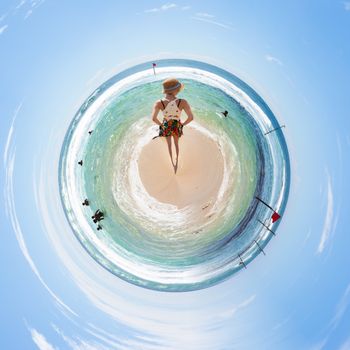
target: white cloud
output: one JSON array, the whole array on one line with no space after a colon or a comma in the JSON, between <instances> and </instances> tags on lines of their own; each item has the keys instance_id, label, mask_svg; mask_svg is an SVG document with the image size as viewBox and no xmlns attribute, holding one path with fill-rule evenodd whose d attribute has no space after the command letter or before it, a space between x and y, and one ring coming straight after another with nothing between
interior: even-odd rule
<instances>
[{"instance_id":1,"label":"white cloud","mask_svg":"<svg viewBox=\"0 0 350 350\"><path fill-rule=\"evenodd\" d=\"M161 6L161 10L167 10L171 8L175 8L177 5L173 3L168 3L170 4L165 4Z\"/></svg>"},{"instance_id":2,"label":"white cloud","mask_svg":"<svg viewBox=\"0 0 350 350\"><path fill-rule=\"evenodd\" d=\"M275 331L281 328L282 327L283 327L290 321L291 317L291 315L289 315L289 316L283 319L275 325L272 329L272 331Z\"/></svg>"},{"instance_id":3,"label":"white cloud","mask_svg":"<svg viewBox=\"0 0 350 350\"><path fill-rule=\"evenodd\" d=\"M40 350L55 350L56 348L49 343L46 339L44 335L41 334L36 330L32 328L29 329L31 333L32 339L37 346Z\"/></svg>"},{"instance_id":4,"label":"white cloud","mask_svg":"<svg viewBox=\"0 0 350 350\"><path fill-rule=\"evenodd\" d=\"M330 321L327 327L327 335L317 344L311 349L314 350L323 350L326 345L331 334L338 326L349 306L350 302L350 284L349 284L346 289L338 303L336 307L335 312L333 317ZM339 350L350 350L350 337L342 346Z\"/></svg>"},{"instance_id":5,"label":"white cloud","mask_svg":"<svg viewBox=\"0 0 350 350\"><path fill-rule=\"evenodd\" d=\"M14 124L18 114L22 106L23 102L16 108L12 121L10 129L8 134L3 157L5 172L5 179L4 194L6 199L5 202L5 207L6 215L10 217L11 223L18 243L23 255L34 273L42 284L54 299L57 305L65 309L71 313L77 316L77 314L65 304L63 302L49 287L44 281L31 257L26 245L20 224L17 217L14 196L14 189L13 182L15 158L15 148L12 144L13 138Z\"/></svg>"},{"instance_id":6,"label":"white cloud","mask_svg":"<svg viewBox=\"0 0 350 350\"><path fill-rule=\"evenodd\" d=\"M343 2L344 8L346 11L350 11L350 1L345 1L347 2Z\"/></svg>"},{"instance_id":7,"label":"white cloud","mask_svg":"<svg viewBox=\"0 0 350 350\"><path fill-rule=\"evenodd\" d=\"M265 58L267 61L275 63L282 66L283 64L279 59L271 55L267 54L266 53Z\"/></svg>"},{"instance_id":8,"label":"white cloud","mask_svg":"<svg viewBox=\"0 0 350 350\"><path fill-rule=\"evenodd\" d=\"M188 6L185 6L181 7L181 10L188 10L192 7Z\"/></svg>"},{"instance_id":9,"label":"white cloud","mask_svg":"<svg viewBox=\"0 0 350 350\"><path fill-rule=\"evenodd\" d=\"M104 330L103 333L108 335L108 337L100 335L87 329L85 329L99 340L85 340L77 336L73 338L65 335L63 331L56 326L55 324L51 324L54 329L62 338L66 343L69 348L73 350L103 350L118 349L122 350L137 349L155 349L154 344L151 339L143 336L137 336L138 340L134 340L127 337L123 338L119 336L117 338L112 334L106 333ZM104 343L108 345L104 345Z\"/></svg>"},{"instance_id":10,"label":"white cloud","mask_svg":"<svg viewBox=\"0 0 350 350\"><path fill-rule=\"evenodd\" d=\"M26 19L34 12L32 10L28 10L24 18L25 19Z\"/></svg>"},{"instance_id":11,"label":"white cloud","mask_svg":"<svg viewBox=\"0 0 350 350\"><path fill-rule=\"evenodd\" d=\"M154 9L150 9L143 11L147 13L156 12L160 11L160 8L152 8Z\"/></svg>"},{"instance_id":12,"label":"white cloud","mask_svg":"<svg viewBox=\"0 0 350 350\"><path fill-rule=\"evenodd\" d=\"M44 0L31 0L31 5L34 9L34 7L37 7L46 1Z\"/></svg>"},{"instance_id":13,"label":"white cloud","mask_svg":"<svg viewBox=\"0 0 350 350\"><path fill-rule=\"evenodd\" d=\"M203 12L197 12L195 15L195 16L205 18L213 18L216 16Z\"/></svg>"},{"instance_id":14,"label":"white cloud","mask_svg":"<svg viewBox=\"0 0 350 350\"><path fill-rule=\"evenodd\" d=\"M16 5L16 9L18 9L22 7L26 2L25 0L21 0L17 6Z\"/></svg>"},{"instance_id":15,"label":"white cloud","mask_svg":"<svg viewBox=\"0 0 350 350\"><path fill-rule=\"evenodd\" d=\"M211 19L206 17L194 16L190 18L205 22L219 26L226 29L233 29L232 27L226 24L216 21L215 21Z\"/></svg>"},{"instance_id":16,"label":"white cloud","mask_svg":"<svg viewBox=\"0 0 350 350\"><path fill-rule=\"evenodd\" d=\"M346 289L343 295L337 305L335 313L331 321L330 322L330 326L333 331L338 325L346 311L349 305L350 301L350 284L349 284Z\"/></svg>"},{"instance_id":17,"label":"white cloud","mask_svg":"<svg viewBox=\"0 0 350 350\"><path fill-rule=\"evenodd\" d=\"M340 350L350 350L350 336L341 346L339 349Z\"/></svg>"},{"instance_id":18,"label":"white cloud","mask_svg":"<svg viewBox=\"0 0 350 350\"><path fill-rule=\"evenodd\" d=\"M312 350L323 350L328 340L328 337L330 336L327 336L322 339L315 345L310 349Z\"/></svg>"},{"instance_id":19,"label":"white cloud","mask_svg":"<svg viewBox=\"0 0 350 350\"><path fill-rule=\"evenodd\" d=\"M24 256L28 262L31 268L34 273L38 278L43 285L51 295L57 303L59 305L63 307L74 315L78 315L73 311L58 298L43 280L34 262L31 257L27 248L21 228L17 217L14 200L13 183L13 174L15 159L15 153L10 158L6 164L6 189L8 200L7 206L13 228L15 232L16 237L21 250Z\"/></svg>"},{"instance_id":20,"label":"white cloud","mask_svg":"<svg viewBox=\"0 0 350 350\"><path fill-rule=\"evenodd\" d=\"M24 19L26 19L33 14L34 9L38 8L39 6L45 2L45 0L31 0L30 3L30 7L27 11L24 17Z\"/></svg>"},{"instance_id":21,"label":"white cloud","mask_svg":"<svg viewBox=\"0 0 350 350\"><path fill-rule=\"evenodd\" d=\"M257 295L251 295L250 297L243 301L239 304L228 310L221 313L220 316L224 318L231 317L238 311L245 308L249 305L255 300L256 296Z\"/></svg>"},{"instance_id":22,"label":"white cloud","mask_svg":"<svg viewBox=\"0 0 350 350\"><path fill-rule=\"evenodd\" d=\"M160 8L154 8L146 10L143 12L149 13L153 12L157 12L160 11Z\"/></svg>"},{"instance_id":23,"label":"white cloud","mask_svg":"<svg viewBox=\"0 0 350 350\"><path fill-rule=\"evenodd\" d=\"M328 171L327 172L327 207L324 225L323 224L323 229L320 241L318 246L317 253L322 253L328 240L329 240L332 230L333 226L334 206L333 192L331 184L331 180Z\"/></svg>"},{"instance_id":24,"label":"white cloud","mask_svg":"<svg viewBox=\"0 0 350 350\"><path fill-rule=\"evenodd\" d=\"M22 107L23 103L23 100L18 106L15 111L14 114L8 134L7 139L5 146L3 158L4 166L5 170L9 160L9 150L12 139L13 132L14 128L14 124L18 114Z\"/></svg>"},{"instance_id":25,"label":"white cloud","mask_svg":"<svg viewBox=\"0 0 350 350\"><path fill-rule=\"evenodd\" d=\"M174 8L175 8L178 6L174 3L167 3L157 8L154 8L143 11L147 13L153 12L157 12L164 11Z\"/></svg>"},{"instance_id":26,"label":"white cloud","mask_svg":"<svg viewBox=\"0 0 350 350\"><path fill-rule=\"evenodd\" d=\"M70 349L77 350L98 350L107 349L101 345L97 347L90 343L79 338L73 339L65 335L58 327L53 325L56 331L63 339L69 347Z\"/></svg>"},{"instance_id":27,"label":"white cloud","mask_svg":"<svg viewBox=\"0 0 350 350\"><path fill-rule=\"evenodd\" d=\"M0 36L8 27L7 23L5 26L4 24L1 28L0 26Z\"/></svg>"}]
</instances>

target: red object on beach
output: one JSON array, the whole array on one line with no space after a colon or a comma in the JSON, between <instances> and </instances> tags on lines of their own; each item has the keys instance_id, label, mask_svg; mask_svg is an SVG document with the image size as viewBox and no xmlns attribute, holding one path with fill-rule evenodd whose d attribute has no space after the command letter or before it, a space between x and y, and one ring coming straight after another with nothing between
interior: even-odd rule
<instances>
[{"instance_id":1,"label":"red object on beach","mask_svg":"<svg viewBox=\"0 0 350 350\"><path fill-rule=\"evenodd\" d=\"M272 223L276 222L279 218L280 219L281 216L276 212L274 212L271 218L272 219Z\"/></svg>"}]
</instances>

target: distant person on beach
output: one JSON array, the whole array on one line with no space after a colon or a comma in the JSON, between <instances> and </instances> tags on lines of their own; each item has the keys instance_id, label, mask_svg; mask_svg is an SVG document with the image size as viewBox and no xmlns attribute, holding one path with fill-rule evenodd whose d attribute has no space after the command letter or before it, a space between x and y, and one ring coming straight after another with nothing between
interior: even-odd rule
<instances>
[{"instance_id":1,"label":"distant person on beach","mask_svg":"<svg viewBox=\"0 0 350 350\"><path fill-rule=\"evenodd\" d=\"M95 223L96 223L104 219L104 215L103 212L100 211L100 209L97 209L93 216L92 217L92 218L94 222Z\"/></svg>"},{"instance_id":2,"label":"distant person on beach","mask_svg":"<svg viewBox=\"0 0 350 350\"><path fill-rule=\"evenodd\" d=\"M193 120L193 115L190 106L186 100L177 98L176 95L184 88L184 84L179 82L176 78L170 78L163 81L163 93L165 94L165 98L156 101L153 107L152 115L152 119L160 128L159 136L163 136L166 137L170 158L176 175L178 165L179 149L179 137L181 137L183 133L182 128ZM176 161L174 165L172 154L171 136L173 138L176 150ZM188 117L184 123L181 123L180 116L183 109ZM160 110L163 112L163 123L160 122L157 117Z\"/></svg>"}]
</instances>

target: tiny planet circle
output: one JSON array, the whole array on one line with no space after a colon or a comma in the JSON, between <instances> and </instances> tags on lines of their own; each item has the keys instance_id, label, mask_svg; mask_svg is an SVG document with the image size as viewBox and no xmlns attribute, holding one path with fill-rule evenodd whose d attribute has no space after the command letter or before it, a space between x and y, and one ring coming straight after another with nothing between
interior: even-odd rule
<instances>
[{"instance_id":1,"label":"tiny planet circle","mask_svg":"<svg viewBox=\"0 0 350 350\"><path fill-rule=\"evenodd\" d=\"M74 234L93 259L110 272L126 281L145 288L162 291L177 292L203 289L223 281L249 265L264 249L270 240L276 235L286 207L290 185L290 162L283 129L266 103L251 87L233 74L219 67L203 62L184 59L165 59L154 62L146 62L122 71L101 85L87 98L74 117L68 129L62 146L59 167L59 186L64 211ZM186 87L176 96L190 104L194 120L183 126L183 132L176 146L174 138L158 137L159 127L151 118L153 103L163 98L161 82L170 77L176 77ZM172 160L178 153L178 165L175 173ZM185 111L181 109L181 121L188 119ZM158 118L163 121L160 112Z\"/></svg>"}]
</instances>

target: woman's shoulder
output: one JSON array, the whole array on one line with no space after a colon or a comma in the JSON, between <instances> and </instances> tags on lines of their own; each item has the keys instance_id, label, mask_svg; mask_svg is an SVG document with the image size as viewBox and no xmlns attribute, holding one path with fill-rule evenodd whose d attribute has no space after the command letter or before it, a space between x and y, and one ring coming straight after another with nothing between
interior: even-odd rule
<instances>
[{"instance_id":1,"label":"woman's shoulder","mask_svg":"<svg viewBox=\"0 0 350 350\"><path fill-rule=\"evenodd\" d=\"M162 101L163 100L159 99L155 101L154 106L154 107L158 107L159 108L163 106Z\"/></svg>"},{"instance_id":2,"label":"woman's shoulder","mask_svg":"<svg viewBox=\"0 0 350 350\"><path fill-rule=\"evenodd\" d=\"M181 107L182 106L188 106L189 104L187 100L182 98L178 98L178 100L180 100Z\"/></svg>"}]
</instances>

